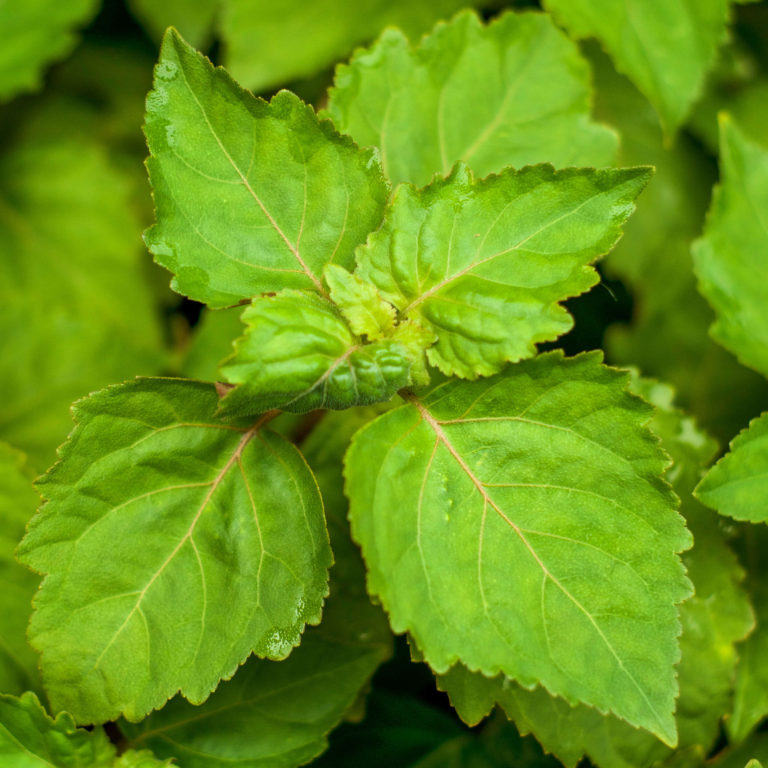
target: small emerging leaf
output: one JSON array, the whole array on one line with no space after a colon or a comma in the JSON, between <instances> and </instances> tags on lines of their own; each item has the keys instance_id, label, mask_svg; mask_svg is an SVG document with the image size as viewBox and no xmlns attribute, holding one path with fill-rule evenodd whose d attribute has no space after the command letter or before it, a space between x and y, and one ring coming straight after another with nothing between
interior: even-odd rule
<instances>
[{"instance_id":1,"label":"small emerging leaf","mask_svg":"<svg viewBox=\"0 0 768 768\"><path fill-rule=\"evenodd\" d=\"M373 47L356 53L349 65L339 65L327 108L338 129L351 135L359 144L380 147L384 171L394 184L405 180L419 186L429 183L435 173L448 174L456 162L464 162L481 177L510 166L549 162L559 167L612 164L616 149L616 135L608 128L590 121L589 67L574 44L542 13L507 13L485 26L474 12L466 11L447 23L441 23L413 48L398 29L385 30Z\"/></svg>"},{"instance_id":2,"label":"small emerging leaf","mask_svg":"<svg viewBox=\"0 0 768 768\"><path fill-rule=\"evenodd\" d=\"M382 300L376 288L370 283L362 280L357 276L336 265L329 265L324 272L325 278L329 286L331 299L340 308L342 313L349 323L350 328L356 335L366 335L370 341L388 336L394 326L396 312L392 305Z\"/></svg>"},{"instance_id":3,"label":"small emerging leaf","mask_svg":"<svg viewBox=\"0 0 768 768\"><path fill-rule=\"evenodd\" d=\"M676 498L661 478L667 460L645 425L652 413L649 406L626 392L626 375L601 365L597 353L566 359L554 352L508 368L496 377L475 382L449 382L381 417L358 433L346 458L346 476L353 533L367 561L369 591L382 601L395 632L410 631L433 670L442 674L458 660L490 677L501 672L528 687L539 683L552 693L614 713L673 745L677 738L673 712L677 689L674 666L679 657L677 605L691 592L677 552L691 545L690 536L676 510Z\"/></svg>"},{"instance_id":4,"label":"small emerging leaf","mask_svg":"<svg viewBox=\"0 0 768 768\"><path fill-rule=\"evenodd\" d=\"M318 488L302 456L283 438L263 428L261 420L248 427L228 425L215 418L218 399L214 385L172 379L140 379L100 391L73 406L76 425L55 466L37 483L46 501L18 549L22 562L47 575L37 596L28 637L40 652L45 686L55 710L66 709L81 723L103 722L122 715L137 721L179 691L196 704L204 701L222 678L229 678L250 654L283 659L299 641L306 622L319 622L331 557Z\"/></svg>"},{"instance_id":5,"label":"small emerging leaf","mask_svg":"<svg viewBox=\"0 0 768 768\"><path fill-rule=\"evenodd\" d=\"M437 336L437 343L426 352L430 362L446 374L472 378L497 372L506 363L535 355L537 343L554 339L571 328L574 321L559 302L588 290L599 278L591 263L611 249L621 234L621 226L633 210L633 202L651 176L647 167L618 170L570 169L559 172L547 165L508 170L478 181L469 170L460 164L449 177L420 190L410 185L399 186L387 211L384 223L357 252L358 275L376 286L384 299L396 306L402 317L412 318Z\"/></svg>"},{"instance_id":6,"label":"small emerging leaf","mask_svg":"<svg viewBox=\"0 0 768 768\"><path fill-rule=\"evenodd\" d=\"M313 110L288 91L281 91L268 103L241 89L222 68L215 68L171 30L166 34L155 73L154 90L148 95L145 130L151 155L147 162L154 195L157 224L146 233L146 241L157 261L174 273L173 288L217 309L263 293L289 288L313 289L325 293L321 283L322 267L332 262L351 267L353 250L379 224L389 190L372 151L358 149L349 138L338 135L328 121L319 121Z\"/></svg>"},{"instance_id":7,"label":"small emerging leaf","mask_svg":"<svg viewBox=\"0 0 768 768\"><path fill-rule=\"evenodd\" d=\"M330 302L314 294L296 291L284 291L276 296L257 298L242 314L247 327L246 334L236 341L234 355L222 364L221 372L227 381L238 386L224 397L221 404L222 412L228 414L258 414L275 407L296 413L321 408L341 409L388 400L401 388L411 383L411 363L405 346L389 339L364 344L353 335L338 309Z\"/></svg>"}]
</instances>

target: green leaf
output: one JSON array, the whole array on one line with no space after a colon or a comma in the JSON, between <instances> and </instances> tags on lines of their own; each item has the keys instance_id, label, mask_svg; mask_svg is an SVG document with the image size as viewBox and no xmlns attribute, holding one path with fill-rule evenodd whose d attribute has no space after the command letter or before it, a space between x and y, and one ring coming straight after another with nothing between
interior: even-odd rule
<instances>
[{"instance_id":1,"label":"green leaf","mask_svg":"<svg viewBox=\"0 0 768 768\"><path fill-rule=\"evenodd\" d=\"M220 6L220 0L165 0L161 3L150 0L128 0L127 4L131 12L139 21L154 40L160 42L168 26L175 26L180 33L192 46L200 48L209 43L212 36L214 19Z\"/></svg>"},{"instance_id":2,"label":"green leaf","mask_svg":"<svg viewBox=\"0 0 768 768\"><path fill-rule=\"evenodd\" d=\"M331 592L320 627L309 629L300 645L289 658L278 663L251 659L232 681L221 684L211 698L198 708L178 699L136 726L121 722L121 729L133 745L148 745L160 755L176 755L186 768L210 768L237 766L273 768L298 766L326 749L326 735L349 710L379 664L390 654L391 638L383 613L371 605L365 592L364 571L358 549L351 543L346 518L346 501L342 492L341 460L353 432L377 414L372 408L326 414L302 447L322 490L336 562L331 573Z\"/></svg>"},{"instance_id":3,"label":"green leaf","mask_svg":"<svg viewBox=\"0 0 768 768\"><path fill-rule=\"evenodd\" d=\"M381 339L390 334L394 327L396 311L394 307L382 299L377 290L371 283L362 280L357 276L336 265L329 265L324 272L325 279L330 289L330 298L337 305L348 322L353 333L367 336L369 340Z\"/></svg>"},{"instance_id":4,"label":"green leaf","mask_svg":"<svg viewBox=\"0 0 768 768\"><path fill-rule=\"evenodd\" d=\"M87 23L99 8L99 0L69 0L62 2L55 0L40 0L36 2L25 0L7 0L0 5L0 101L5 101L19 92L38 88L41 84L41 72L47 65L68 55L77 43L77 37L73 30Z\"/></svg>"},{"instance_id":5,"label":"green leaf","mask_svg":"<svg viewBox=\"0 0 768 768\"><path fill-rule=\"evenodd\" d=\"M590 264L610 249L621 235L621 225L633 210L633 201L651 177L647 168L616 170L570 169L558 172L548 165L511 169L477 182L467 167L459 165L448 178L437 180L423 190L402 184L395 193L382 226L357 253L358 275L376 286L384 299L395 305L403 318L413 319L437 335L437 343L427 351L429 361L446 374L472 378L497 372L508 361L516 361L536 354L536 343L554 339L572 327L572 318L559 303L590 288L599 278Z\"/></svg>"},{"instance_id":6,"label":"green leaf","mask_svg":"<svg viewBox=\"0 0 768 768\"><path fill-rule=\"evenodd\" d=\"M768 223L765 212L768 207L768 151L745 137L729 118L723 114L720 121L721 155L721 184L715 191L703 238L694 244L693 253L700 291L714 308L718 318L710 330L713 338L738 357L741 362L768 376L768 269L764 255L768 247Z\"/></svg>"},{"instance_id":7,"label":"green leaf","mask_svg":"<svg viewBox=\"0 0 768 768\"><path fill-rule=\"evenodd\" d=\"M466 12L437 27L414 48L398 30L386 30L370 49L357 52L349 65L339 66L327 109L338 128L360 144L380 147L384 172L394 183L408 181L420 186L429 183L435 173L446 175L457 161L465 162L481 177L503 169L548 161L557 166L612 164L616 149L616 136L609 129L590 121L589 69L576 47L541 13L507 13L485 26L473 12Z\"/></svg>"},{"instance_id":8,"label":"green leaf","mask_svg":"<svg viewBox=\"0 0 768 768\"><path fill-rule=\"evenodd\" d=\"M19 698L0 694L0 753L6 766L10 768L92 768L106 768L113 765L115 750L103 730L99 727L90 731L77 728L70 714L60 713L54 721L47 713L33 693L25 693Z\"/></svg>"},{"instance_id":9,"label":"green leaf","mask_svg":"<svg viewBox=\"0 0 768 768\"><path fill-rule=\"evenodd\" d=\"M696 496L705 504L723 514L739 520L753 522L768 522L768 507L765 502L768 497L768 411L756 419L731 442L730 449L707 474L696 489Z\"/></svg>"},{"instance_id":10,"label":"green leaf","mask_svg":"<svg viewBox=\"0 0 768 768\"><path fill-rule=\"evenodd\" d=\"M342 0L286 0L277 5L269 0L224 0L221 25L226 63L232 74L255 92L296 79L314 75L350 53L355 46L369 41L385 27L396 26L417 37L427 30L436 20L447 17L469 4L475 4L475 0L359 0L354 5Z\"/></svg>"},{"instance_id":11,"label":"green leaf","mask_svg":"<svg viewBox=\"0 0 768 768\"><path fill-rule=\"evenodd\" d=\"M0 443L0 617L0 693L19 694L27 690L39 688L37 657L26 641L26 630L30 615L32 598L37 589L39 580L16 562L13 553L25 530L25 526L36 510L39 500L32 485L32 476L29 472L23 455L4 444Z\"/></svg>"},{"instance_id":12,"label":"green leaf","mask_svg":"<svg viewBox=\"0 0 768 768\"><path fill-rule=\"evenodd\" d=\"M685 0L678 2L663 0L644 0L640 3L629 0L543 0L544 7L576 38L596 37L611 57L618 71L625 73L655 107L667 131L672 132L680 125L702 89L706 73L713 64L717 49L725 39L729 0Z\"/></svg>"},{"instance_id":13,"label":"green leaf","mask_svg":"<svg viewBox=\"0 0 768 768\"><path fill-rule=\"evenodd\" d=\"M389 655L390 642L385 620L364 596L356 597L335 594L329 600L321 626L309 630L300 646L283 662L252 660L230 681L223 683L207 702L197 707L177 698L138 725L120 724L131 746L148 746L160 757L176 756L185 768L227 768L233 766L252 768L292 768L320 754L327 746L326 733L340 721L380 663Z\"/></svg>"},{"instance_id":14,"label":"green leaf","mask_svg":"<svg viewBox=\"0 0 768 768\"><path fill-rule=\"evenodd\" d=\"M634 376L630 390L645 397L657 407L649 426L662 438L662 445L675 460L667 475L683 498L686 518L696 545L682 556L696 593L681 606L681 660L677 671L680 688L676 717L679 733L679 750L689 750L699 764L718 738L721 716L729 710L737 656L735 644L750 631L754 619L743 583L744 573L728 544L715 516L698 506L689 494L702 467L708 463L715 447L713 441L673 405L673 392L667 385ZM583 705L573 707L539 689L528 691L502 676L490 680L458 664L439 679L439 686L447 692L463 719L473 725L487 715L495 702L500 704L522 733L533 733L547 751L554 753L566 766L575 766L586 752L594 764L624 768L643 768L668 757L673 753L653 737L612 716L605 716Z\"/></svg>"},{"instance_id":15,"label":"green leaf","mask_svg":"<svg viewBox=\"0 0 768 768\"><path fill-rule=\"evenodd\" d=\"M221 372L227 381L238 386L221 400L222 412L228 414L258 414L277 407L292 412L302 412L322 408L340 409L388 400L401 388L411 383L408 349L395 341L385 340L364 344L353 335L339 310L329 301L314 294L297 291L285 291L275 296L256 299L242 314L247 327L246 334L235 342L235 353L222 365Z\"/></svg>"},{"instance_id":16,"label":"green leaf","mask_svg":"<svg viewBox=\"0 0 768 768\"><path fill-rule=\"evenodd\" d=\"M425 397L384 415L358 433L347 456L346 474L353 534L362 547L369 572L368 590L383 602L395 632L411 631L428 664L442 674L458 660L490 677L501 672L525 686L542 685L555 694L610 711L674 744L677 737L672 713L677 689L673 666L679 657L677 604L691 594L677 552L690 545L690 537L675 509L676 497L660 478L667 461L645 426L651 409L625 391L626 375L603 366L597 353L569 359L555 352L506 369L500 376L472 383L452 381L439 386Z\"/></svg>"},{"instance_id":17,"label":"green leaf","mask_svg":"<svg viewBox=\"0 0 768 768\"><path fill-rule=\"evenodd\" d=\"M157 223L146 233L146 242L158 262L174 273L173 289L216 308L285 288L315 289L325 293L320 280L323 267L330 262L351 266L353 250L380 222L388 190L372 150L359 150L348 137L339 136L328 121L318 121L314 111L289 92L280 92L268 104L240 88L222 68L214 69L210 62L187 45L173 29L166 34L155 73L154 89L148 97L145 130L151 154L147 164L154 193Z\"/></svg>"},{"instance_id":18,"label":"green leaf","mask_svg":"<svg viewBox=\"0 0 768 768\"><path fill-rule=\"evenodd\" d=\"M252 653L274 659L284 658L298 642L305 623L319 622L331 556L317 486L300 453L282 437L263 429L263 419L248 427L232 426L215 418L218 399L214 385L171 379L141 379L103 390L74 405L76 425L55 466L37 483L46 502L32 522L18 552L24 563L47 575L37 596L29 634L32 645L41 651L43 678L53 707L70 711L79 723L104 722L122 714L137 721L178 691L199 704Z\"/></svg>"},{"instance_id":19,"label":"green leaf","mask_svg":"<svg viewBox=\"0 0 768 768\"><path fill-rule=\"evenodd\" d=\"M110 164L106 151L93 142L59 137L55 140L35 136L26 122L16 128L24 136L0 155L0 337L3 341L0 429L1 438L25 451L34 467L43 468L53 461L55 447L64 440L71 425L69 407L73 400L119 379L158 372L163 360L159 323L138 235L141 223L134 210L127 178ZM61 112L50 111L50 118L62 120Z\"/></svg>"}]
</instances>

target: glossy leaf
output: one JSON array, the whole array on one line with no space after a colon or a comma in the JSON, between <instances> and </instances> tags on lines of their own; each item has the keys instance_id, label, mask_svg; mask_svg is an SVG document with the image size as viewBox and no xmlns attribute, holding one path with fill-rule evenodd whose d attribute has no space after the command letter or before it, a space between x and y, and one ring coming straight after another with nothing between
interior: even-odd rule
<instances>
[{"instance_id":1,"label":"glossy leaf","mask_svg":"<svg viewBox=\"0 0 768 768\"><path fill-rule=\"evenodd\" d=\"M216 308L231 305L259 294L289 288L324 290L321 283L322 268L330 262L351 266L353 249L379 224L388 190L372 150L359 150L349 139L336 133L328 121L318 121L313 110L289 92L281 92L268 103L241 89L224 70L215 68L171 30L166 34L155 74L154 89L148 97L145 130L151 154L147 164L154 193L157 223L146 235L146 241L157 261L174 273L173 289Z\"/></svg>"},{"instance_id":2,"label":"glossy leaf","mask_svg":"<svg viewBox=\"0 0 768 768\"><path fill-rule=\"evenodd\" d=\"M548 165L509 170L476 182L468 168L460 166L446 179L440 179L422 190L403 184L396 192L381 227L357 253L358 274L375 285L383 298L396 306L402 317L413 319L436 334L438 342L427 351L429 361L445 373L469 378L496 373L506 361L516 361L536 354L536 343L554 339L571 328L573 320L559 302L588 290L599 278L590 264L612 247L621 234L621 226L633 209L633 202L649 179L650 171L644 168L613 170L570 169L558 172Z\"/></svg>"},{"instance_id":3,"label":"glossy leaf","mask_svg":"<svg viewBox=\"0 0 768 768\"><path fill-rule=\"evenodd\" d=\"M732 441L729 452L709 471L696 490L696 495L702 502L723 514L743 521L768 523L768 506L765 501L768 496L768 412L756 419Z\"/></svg>"},{"instance_id":4,"label":"glossy leaf","mask_svg":"<svg viewBox=\"0 0 768 768\"><path fill-rule=\"evenodd\" d=\"M20 122L17 130L23 135L16 143L8 142L0 159L0 254L0 336L3 340L0 432L2 439L23 450L39 472L55 459L55 448L65 439L71 425L69 408L73 400L112 382L139 374L157 374L163 362L160 329L153 294L147 279L139 237L140 221L132 207L129 180L111 165L105 149L82 139L39 137L29 124ZM60 111L48 111L51 120L64 120Z\"/></svg>"},{"instance_id":5,"label":"glossy leaf","mask_svg":"<svg viewBox=\"0 0 768 768\"><path fill-rule=\"evenodd\" d=\"M14 550L24 533L26 524L38 506L39 498L32 485L32 475L29 471L23 455L0 442L0 617L0 692L17 695L25 691L39 688L37 665L37 657L26 641L26 630L30 615L32 598L40 581L14 560Z\"/></svg>"},{"instance_id":6,"label":"glossy leaf","mask_svg":"<svg viewBox=\"0 0 768 768\"><path fill-rule=\"evenodd\" d=\"M644 0L640 3L629 0L544 0L544 7L576 38L596 37L611 56L617 69L628 76L655 107L666 129L671 133L679 126L702 89L706 73L713 64L718 46L725 40L729 0L681 0L675 3L664 0Z\"/></svg>"},{"instance_id":7,"label":"glossy leaf","mask_svg":"<svg viewBox=\"0 0 768 768\"><path fill-rule=\"evenodd\" d=\"M625 392L626 375L602 366L597 353L568 359L555 352L506 369L500 376L472 383L448 381L424 397L383 416L357 434L346 459L346 474L353 534L362 547L369 572L368 588L386 607L395 632L411 631L427 662L440 674L458 660L490 677L501 672L525 686L542 685L552 693L614 713L674 744L676 736L673 712L677 688L673 667L679 656L676 604L691 594L677 552L690 545L690 537L675 510L676 498L660 478L666 460L644 425L652 415L649 406Z\"/></svg>"},{"instance_id":8,"label":"glossy leaf","mask_svg":"<svg viewBox=\"0 0 768 768\"><path fill-rule=\"evenodd\" d=\"M340 130L351 135L359 144L380 147L384 172L395 183L407 180L419 186L429 183L435 173L447 175L458 160L466 163L481 177L506 167L548 162L560 167L612 164L616 148L616 137L608 128L590 121L589 69L576 48L545 15L533 13L507 13L485 26L473 12L463 12L447 24L440 24L414 48L398 30L386 30L371 48L356 53L349 64L338 67L327 110Z\"/></svg>"},{"instance_id":9,"label":"glossy leaf","mask_svg":"<svg viewBox=\"0 0 768 768\"><path fill-rule=\"evenodd\" d=\"M77 42L76 29L86 24L99 8L98 0L69 0L62 2L55 0L40 0L33 2L26 0L7 0L0 5L0 101L5 101L19 92L34 89L40 86L42 72L46 65L63 58L72 50Z\"/></svg>"},{"instance_id":10,"label":"glossy leaf","mask_svg":"<svg viewBox=\"0 0 768 768\"><path fill-rule=\"evenodd\" d=\"M33 693L26 693L19 698L0 694L0 755L4 764L10 768L93 768L107 768L113 765L115 750L101 727L90 731L78 728L69 714L61 712L54 721L47 713Z\"/></svg>"},{"instance_id":11,"label":"glossy leaf","mask_svg":"<svg viewBox=\"0 0 768 768\"><path fill-rule=\"evenodd\" d=\"M141 379L98 392L73 407L77 424L56 465L37 484L46 500L18 551L23 562L47 575L38 594L28 637L42 655L43 679L53 707L70 711L79 723L104 722L120 714L137 721L178 691L199 704L252 653L274 659L284 658L299 641L305 622L318 623L331 559L317 485L298 451L281 437L263 429L263 419L248 427L225 424L214 417L218 399L214 385L170 379Z\"/></svg>"},{"instance_id":12,"label":"glossy leaf","mask_svg":"<svg viewBox=\"0 0 768 768\"><path fill-rule=\"evenodd\" d=\"M768 207L768 151L745 137L726 115L720 121L721 134L721 184L715 191L703 238L694 244L693 253L700 291L714 308L717 318L710 331L714 339L736 355L741 362L768 376L768 262L765 257L768 246L768 225L765 212Z\"/></svg>"},{"instance_id":13,"label":"glossy leaf","mask_svg":"<svg viewBox=\"0 0 768 768\"><path fill-rule=\"evenodd\" d=\"M401 388L411 383L410 371L411 365L406 348L395 341L385 340L364 344L352 332L338 309L329 301L314 294L296 291L285 291L275 296L256 299L242 314L248 330L236 341L234 354L222 365L221 372L227 381L238 386L222 399L222 412L229 414L259 414L275 407L296 413L321 408L340 409L388 400Z\"/></svg>"},{"instance_id":14,"label":"glossy leaf","mask_svg":"<svg viewBox=\"0 0 768 768\"><path fill-rule=\"evenodd\" d=\"M474 0L359 0L354 5L342 0L285 0L278 5L268 0L224 0L221 26L227 68L245 85L256 91L315 74L352 52L354 47L371 39L387 26L396 26L415 36L422 34L438 19L445 18L469 4Z\"/></svg>"}]
</instances>

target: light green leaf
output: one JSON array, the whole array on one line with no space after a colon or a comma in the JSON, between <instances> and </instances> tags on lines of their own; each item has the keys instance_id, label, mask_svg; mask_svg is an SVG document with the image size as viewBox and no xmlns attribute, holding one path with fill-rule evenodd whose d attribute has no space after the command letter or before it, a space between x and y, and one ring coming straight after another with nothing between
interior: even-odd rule
<instances>
[{"instance_id":1,"label":"light green leaf","mask_svg":"<svg viewBox=\"0 0 768 768\"><path fill-rule=\"evenodd\" d=\"M674 744L676 737L673 709L677 688L673 666L679 657L677 604L691 594L677 552L690 545L690 537L675 509L676 497L660 478L667 462L645 425L651 414L649 406L625 392L626 375L601 365L598 353L567 359L553 353L508 368L498 377L471 383L453 381L439 386L425 397L384 415L358 433L347 456L346 474L353 534L362 547L369 572L368 590L383 602L395 632L410 631L435 672L444 673L458 660L490 677L501 672L528 687L539 683L555 694L610 711Z\"/></svg>"},{"instance_id":2,"label":"light green leaf","mask_svg":"<svg viewBox=\"0 0 768 768\"><path fill-rule=\"evenodd\" d=\"M720 718L730 707L733 677L737 657L735 643L744 638L754 624L751 606L743 585L744 572L728 546L715 516L699 506L690 496L690 490L715 449L714 442L698 429L693 420L674 407L672 388L658 382L634 377L630 389L658 406L649 425L662 439L662 446L675 460L667 475L683 498L686 518L696 545L682 556L696 593L680 607L682 657L677 671L680 688L676 717L679 733L678 753L687 749L700 763L719 737ZM458 664L439 679L439 686L446 690L463 719L472 724L486 716L495 703L499 703L523 733L533 733L547 751L554 753L566 766L575 766L586 753L594 764L616 768L643 768L672 755L672 751L647 733L637 730L613 716L605 716L583 705L572 706L540 689L528 691L502 676L490 680Z\"/></svg>"},{"instance_id":3,"label":"light green leaf","mask_svg":"<svg viewBox=\"0 0 768 768\"><path fill-rule=\"evenodd\" d=\"M725 39L729 0L681 0L677 2L656 0L543 0L544 7L576 38L596 37L611 56L617 69L628 76L655 107L667 131L672 133L683 120L702 89L706 73L713 64L717 49Z\"/></svg>"},{"instance_id":4,"label":"light green leaf","mask_svg":"<svg viewBox=\"0 0 768 768\"><path fill-rule=\"evenodd\" d=\"M768 764L768 734L758 733L739 746L725 749L709 764L714 768L754 768L753 763L757 762L758 766Z\"/></svg>"},{"instance_id":5,"label":"light green leaf","mask_svg":"<svg viewBox=\"0 0 768 768\"><path fill-rule=\"evenodd\" d=\"M220 0L165 0L161 3L154 0L128 0L127 5L132 13L144 27L153 39L160 42L168 26L175 26L181 35L194 47L201 48L208 44L212 36L214 19L220 6Z\"/></svg>"},{"instance_id":6,"label":"light green leaf","mask_svg":"<svg viewBox=\"0 0 768 768\"><path fill-rule=\"evenodd\" d=\"M390 334L394 327L396 311L394 307L382 299L377 290L371 283L362 280L357 276L336 265L329 265L324 272L325 279L330 289L330 298L337 305L348 322L350 328L355 334L367 336L369 340L381 339Z\"/></svg>"},{"instance_id":7,"label":"light green leaf","mask_svg":"<svg viewBox=\"0 0 768 768\"><path fill-rule=\"evenodd\" d=\"M427 351L429 361L446 374L472 378L497 372L508 361L516 361L536 354L536 343L554 339L572 327L572 318L559 303L590 288L599 278L590 264L613 247L636 198L651 176L647 168L615 170L571 169L557 172L549 165L512 169L476 182L468 168L459 165L447 179L440 179L422 190L404 184L397 189L382 226L357 253L359 276L377 286L383 298L396 306L402 317L411 318L437 335L437 343Z\"/></svg>"},{"instance_id":8,"label":"light green leaf","mask_svg":"<svg viewBox=\"0 0 768 768\"><path fill-rule=\"evenodd\" d=\"M27 467L23 455L0 442L0 617L0 692L15 695L27 690L39 688L37 657L26 641L26 630L30 615L32 598L40 581L14 560L14 550L24 534L26 524L36 510L39 500L32 485L32 476Z\"/></svg>"},{"instance_id":9,"label":"light green leaf","mask_svg":"<svg viewBox=\"0 0 768 768\"><path fill-rule=\"evenodd\" d=\"M768 247L768 151L745 137L729 118L723 114L720 121L721 155L721 185L715 190L703 238L694 243L693 253L699 289L715 310L717 319L710 331L713 338L738 357L741 362L768 376L768 262L765 257Z\"/></svg>"},{"instance_id":10,"label":"light green leaf","mask_svg":"<svg viewBox=\"0 0 768 768\"><path fill-rule=\"evenodd\" d=\"M68 0L64 3L57 0L5 0L0 6L0 101L5 101L19 92L38 88L41 83L42 70L49 64L68 55L78 41L74 29L87 23L96 12L100 4L97 0Z\"/></svg>"},{"instance_id":11,"label":"light green leaf","mask_svg":"<svg viewBox=\"0 0 768 768\"><path fill-rule=\"evenodd\" d=\"M235 342L235 353L222 365L221 372L227 381L238 386L222 399L221 408L225 414L258 414L275 407L298 413L320 408L340 409L388 400L401 388L411 383L408 349L394 341L385 340L364 344L353 335L339 310L329 301L314 294L297 291L285 291L273 297L257 298L242 314L247 327L246 334Z\"/></svg>"},{"instance_id":12,"label":"light green leaf","mask_svg":"<svg viewBox=\"0 0 768 768\"><path fill-rule=\"evenodd\" d=\"M77 424L56 465L37 483L46 501L18 550L23 563L47 575L37 599L28 637L42 653L41 668L52 706L70 711L79 723L102 722L122 714L137 721L178 691L196 704L204 701L222 678L229 678L251 653L274 659L284 658L298 642L305 623L319 622L331 557L317 485L301 456L284 438L263 429L263 418L248 428L226 424L214 417L218 399L214 385L171 379L141 379L103 390L73 406Z\"/></svg>"},{"instance_id":13,"label":"light green leaf","mask_svg":"<svg viewBox=\"0 0 768 768\"><path fill-rule=\"evenodd\" d=\"M226 64L236 78L255 91L261 90L315 74L348 55L356 45L368 42L386 26L396 26L417 37L427 30L438 19L445 18L468 5L475 4L475 0L359 0L352 5L345 0L284 0L279 4L266 0L224 0L221 26Z\"/></svg>"},{"instance_id":14,"label":"light green leaf","mask_svg":"<svg viewBox=\"0 0 768 768\"><path fill-rule=\"evenodd\" d=\"M326 734L339 723L375 670L390 653L389 632L380 611L372 606L364 594L356 598L334 591L334 597L330 597L321 626L308 630L300 646L283 662L251 659L231 681L223 683L207 702L197 707L177 698L138 725L120 724L132 746L148 746L160 757L177 757L184 768L293 768L320 754L327 746Z\"/></svg>"},{"instance_id":15,"label":"light green leaf","mask_svg":"<svg viewBox=\"0 0 768 768\"><path fill-rule=\"evenodd\" d=\"M33 693L25 693L19 698L0 694L0 756L4 765L13 768L107 768L113 765L115 750L103 730L99 727L89 731L77 728L69 713L60 713L54 721L47 713Z\"/></svg>"},{"instance_id":16,"label":"light green leaf","mask_svg":"<svg viewBox=\"0 0 768 768\"><path fill-rule=\"evenodd\" d=\"M327 109L338 128L360 144L380 147L384 173L395 183L408 181L420 186L429 183L434 173L448 174L455 162L464 161L481 177L504 168L546 162L559 166L612 164L616 149L616 136L609 129L590 121L589 69L576 48L545 15L533 13L507 13L485 26L473 12L461 13L448 24L440 24L414 48L400 31L387 29L370 49L357 52L349 65L339 66Z\"/></svg>"},{"instance_id":17,"label":"light green leaf","mask_svg":"<svg viewBox=\"0 0 768 768\"><path fill-rule=\"evenodd\" d=\"M388 190L372 150L359 150L348 137L339 136L328 121L318 121L313 110L288 91L280 92L268 104L240 88L222 68L214 69L209 61L189 47L173 29L166 34L155 73L154 89L148 97L145 130L151 155L147 162L154 193L157 223L146 233L146 241L157 261L175 274L172 287L179 292L217 308L283 288L315 289L324 294L321 278L323 266L332 262L351 267L353 250L380 222Z\"/></svg>"},{"instance_id":18,"label":"light green leaf","mask_svg":"<svg viewBox=\"0 0 768 768\"><path fill-rule=\"evenodd\" d=\"M17 145L9 144L0 159L0 336L3 340L0 410L0 436L29 455L32 465L41 470L53 460L55 447L64 440L71 425L69 407L73 400L113 381L140 374L156 374L162 364L160 328L146 272L146 256L137 235L142 225L132 206L128 180L110 164L106 152L95 143L65 138L37 138L23 122L17 129L25 135ZM61 119L61 114L51 111L51 119Z\"/></svg>"},{"instance_id":19,"label":"light green leaf","mask_svg":"<svg viewBox=\"0 0 768 768\"><path fill-rule=\"evenodd\" d=\"M768 427L768 411L756 419L731 442L730 449L707 474L696 489L696 497L705 504L723 514L739 520L753 522L768 522Z\"/></svg>"}]
</instances>

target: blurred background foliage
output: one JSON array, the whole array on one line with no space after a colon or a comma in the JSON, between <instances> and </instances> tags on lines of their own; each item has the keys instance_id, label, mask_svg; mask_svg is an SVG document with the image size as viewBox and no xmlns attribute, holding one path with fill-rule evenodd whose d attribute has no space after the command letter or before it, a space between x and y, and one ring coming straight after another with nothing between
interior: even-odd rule
<instances>
[{"instance_id":1,"label":"blurred background foliage","mask_svg":"<svg viewBox=\"0 0 768 768\"><path fill-rule=\"evenodd\" d=\"M45 470L70 428L70 402L100 387L139 375L182 375L211 380L239 330L239 310L206 311L169 291L169 274L152 263L140 236L152 219L152 201L143 166L146 150L140 126L161 34L171 24L245 86L266 97L286 86L320 109L335 66L389 25L399 25L412 40L469 3L463 0L163 0L8 0L0 4L0 340L0 439L28 454L28 474ZM709 338L712 311L697 291L690 253L691 242L700 235L717 171L717 111L727 109L756 141L768 141L768 3L735 4L730 34L687 121L673 138L663 133L656 111L593 42L581 46L593 69L596 117L620 135L619 165L652 164L658 169L618 247L601 265L605 282L568 304L577 321L574 330L556 343L570 353L604 347L610 363L629 364L674 386L677 400L722 446L768 403L768 384ZM426 666L413 666L404 640L376 677L363 724L344 726L331 736L332 747L319 766L397 766L512 765L516 759L557 765L529 738L522 740L504 718L496 718L478 732L469 732L453 717ZM473 2L487 19L508 7L538 7L535 2ZM24 593L34 589L34 578L26 578Z\"/></svg>"}]
</instances>

